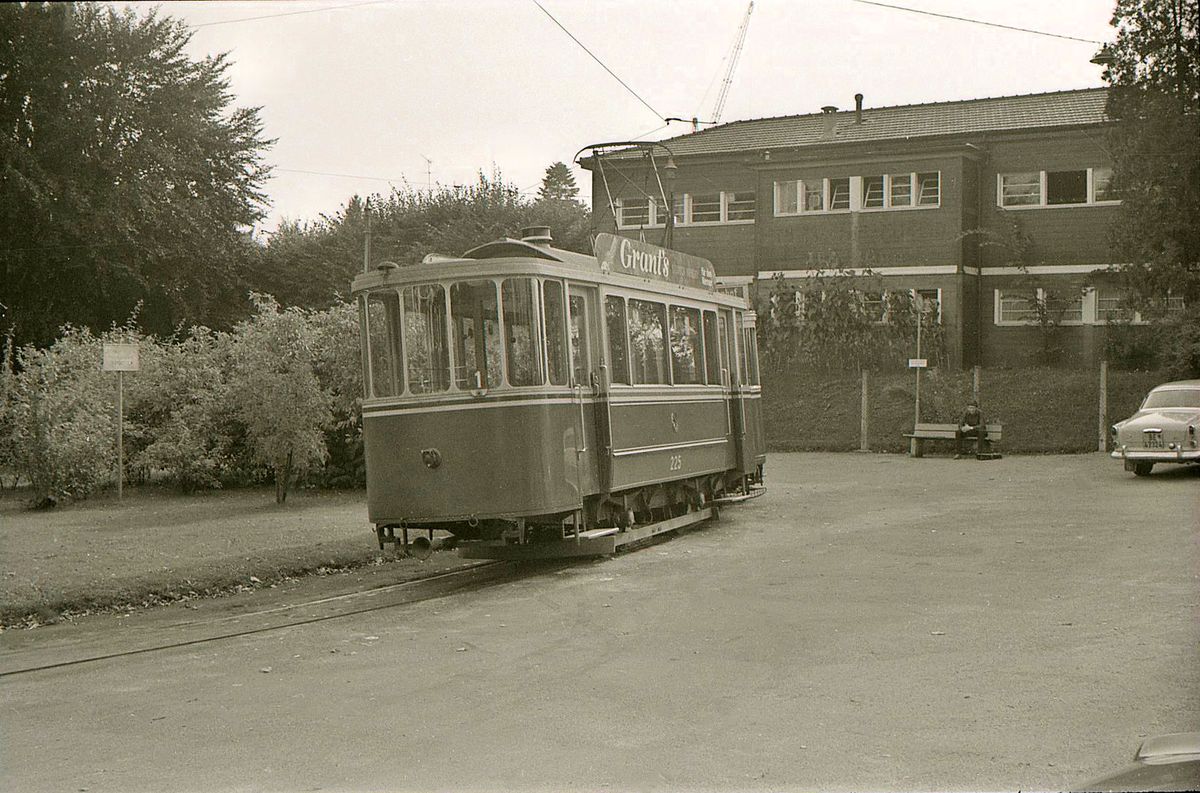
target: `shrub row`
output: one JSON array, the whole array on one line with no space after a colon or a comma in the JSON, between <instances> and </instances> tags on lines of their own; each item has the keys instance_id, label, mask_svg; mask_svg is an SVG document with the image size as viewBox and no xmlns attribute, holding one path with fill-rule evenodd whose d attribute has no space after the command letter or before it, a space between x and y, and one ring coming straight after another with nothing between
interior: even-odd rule
<instances>
[{"instance_id":1,"label":"shrub row","mask_svg":"<svg viewBox=\"0 0 1200 793\"><path fill-rule=\"evenodd\" d=\"M361 381L357 318L353 305L341 303L324 311L281 309L272 298L254 294L255 314L226 333L198 327L166 339L140 334L134 320L100 335L68 326L48 349L6 346L0 376L0 474L10 484L29 482L35 505L48 506L64 498L80 499L115 481L117 376L100 370L104 342L138 343L141 370L124 375L124 476L135 480L161 474L184 490L275 480L277 501L283 501L290 486L300 480L334 487L363 482L360 409Z\"/></svg>"}]
</instances>

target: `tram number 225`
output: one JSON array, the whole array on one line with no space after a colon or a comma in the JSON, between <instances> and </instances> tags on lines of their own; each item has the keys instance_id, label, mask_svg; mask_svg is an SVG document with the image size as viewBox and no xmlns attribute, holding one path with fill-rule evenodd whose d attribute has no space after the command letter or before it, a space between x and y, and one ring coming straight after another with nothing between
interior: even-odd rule
<instances>
[{"instance_id":1,"label":"tram number 225","mask_svg":"<svg viewBox=\"0 0 1200 793\"><path fill-rule=\"evenodd\" d=\"M671 455L669 459L669 470L674 471L682 469L682 455Z\"/></svg>"}]
</instances>

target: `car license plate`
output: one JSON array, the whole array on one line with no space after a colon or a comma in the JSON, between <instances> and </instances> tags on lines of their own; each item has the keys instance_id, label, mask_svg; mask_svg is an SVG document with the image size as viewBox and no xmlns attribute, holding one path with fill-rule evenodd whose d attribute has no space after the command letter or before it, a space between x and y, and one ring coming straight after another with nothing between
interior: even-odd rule
<instances>
[{"instance_id":1,"label":"car license plate","mask_svg":"<svg viewBox=\"0 0 1200 793\"><path fill-rule=\"evenodd\" d=\"M1144 432L1144 444L1146 448L1162 449L1164 446L1161 432Z\"/></svg>"}]
</instances>

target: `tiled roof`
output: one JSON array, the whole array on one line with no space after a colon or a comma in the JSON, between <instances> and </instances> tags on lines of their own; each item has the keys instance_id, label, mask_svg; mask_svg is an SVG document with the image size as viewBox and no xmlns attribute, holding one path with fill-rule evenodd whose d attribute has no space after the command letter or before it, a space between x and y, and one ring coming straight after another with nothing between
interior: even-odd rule
<instances>
[{"instance_id":1,"label":"tiled roof","mask_svg":"<svg viewBox=\"0 0 1200 793\"><path fill-rule=\"evenodd\" d=\"M862 124L855 123L856 114L853 109L836 112L836 132L833 138L824 137L825 113L818 113L738 121L663 140L676 156L727 153L845 143L904 140L924 137L1096 124L1105 122L1106 87L1067 91L925 104L864 108Z\"/></svg>"}]
</instances>

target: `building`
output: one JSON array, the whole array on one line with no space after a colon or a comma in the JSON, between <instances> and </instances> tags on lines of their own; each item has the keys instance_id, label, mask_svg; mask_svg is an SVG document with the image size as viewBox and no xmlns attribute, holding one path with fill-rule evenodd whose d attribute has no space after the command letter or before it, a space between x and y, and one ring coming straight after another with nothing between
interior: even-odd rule
<instances>
[{"instance_id":1,"label":"building","mask_svg":"<svg viewBox=\"0 0 1200 793\"><path fill-rule=\"evenodd\" d=\"M675 207L670 247L711 259L722 279L752 286L776 277L801 284L819 271L842 270L894 290L910 290L936 303L952 361L957 365L1018 365L1035 360L1048 318L1063 348L1063 363L1090 363L1102 354L1105 325L1119 314L1120 295L1105 274L1115 262L1106 236L1121 202L1113 190L1111 162L1106 150L1106 88L904 106L864 108L859 94L853 111L827 107L818 113L734 122L668 139L650 151L626 150L583 161L592 172L595 227L663 244L667 231L667 201Z\"/></svg>"}]
</instances>

